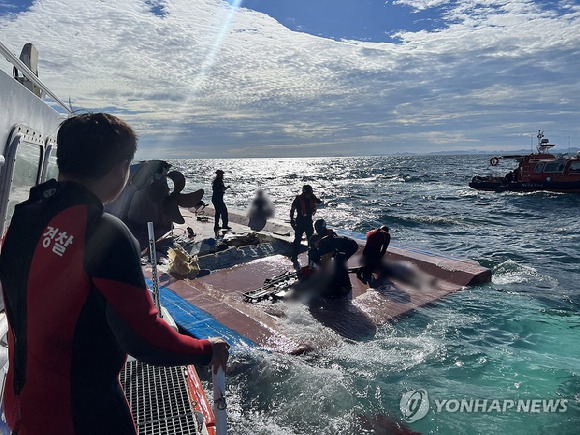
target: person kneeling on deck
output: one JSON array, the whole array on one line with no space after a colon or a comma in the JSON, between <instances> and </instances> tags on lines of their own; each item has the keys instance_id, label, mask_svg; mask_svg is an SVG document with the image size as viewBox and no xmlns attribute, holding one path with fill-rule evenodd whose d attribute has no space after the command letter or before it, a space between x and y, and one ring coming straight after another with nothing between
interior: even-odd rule
<instances>
[{"instance_id":1,"label":"person kneeling on deck","mask_svg":"<svg viewBox=\"0 0 580 435\"><path fill-rule=\"evenodd\" d=\"M391 240L389 229L385 224L379 228L371 231L367 233L365 246L362 253L361 262L362 264L360 268L357 272L357 277L364 283L369 282L373 276L373 273L378 272L381 266L381 262L386 252Z\"/></svg>"},{"instance_id":2,"label":"person kneeling on deck","mask_svg":"<svg viewBox=\"0 0 580 435\"><path fill-rule=\"evenodd\" d=\"M348 297L352 290L352 287L348 273L347 263L349 258L358 250L358 245L356 241L348 237L338 235L331 229L327 229L326 222L322 219L318 219L314 224L315 234L310 238L308 256L311 266L316 267L324 268L332 267L332 279L328 288L323 292L322 296L334 298L339 297Z\"/></svg>"},{"instance_id":3,"label":"person kneeling on deck","mask_svg":"<svg viewBox=\"0 0 580 435\"><path fill-rule=\"evenodd\" d=\"M208 364L225 367L229 354L229 344L221 338L199 339L178 333L158 315L142 271L138 243L122 220L103 212L103 205L114 200L125 186L137 144L136 135L130 126L112 115L97 113L79 115L64 120L58 132L57 164L59 171L58 181L53 179L32 188L28 200L16 206L0 255L0 276L8 321L9 365L4 394L6 422L15 434L137 434L136 427L119 381L119 374L129 354L149 364L160 365Z\"/></svg>"}]
</instances>

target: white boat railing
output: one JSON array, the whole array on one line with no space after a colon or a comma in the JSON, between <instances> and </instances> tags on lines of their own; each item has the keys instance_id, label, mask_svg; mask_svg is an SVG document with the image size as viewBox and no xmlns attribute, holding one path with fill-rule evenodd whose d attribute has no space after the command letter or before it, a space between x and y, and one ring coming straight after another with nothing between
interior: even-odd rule
<instances>
[{"instance_id":1,"label":"white boat railing","mask_svg":"<svg viewBox=\"0 0 580 435\"><path fill-rule=\"evenodd\" d=\"M212 368L212 376L213 392L214 404L213 409L215 420L216 435L227 435L227 414L226 407L227 409L225 394L226 390L225 381L225 373L222 367L218 367L217 373L213 371L213 366Z\"/></svg>"},{"instance_id":2,"label":"white boat railing","mask_svg":"<svg viewBox=\"0 0 580 435\"><path fill-rule=\"evenodd\" d=\"M158 281L157 262L156 250L155 241L154 230L154 226L153 222L147 222L148 233L149 243L149 248L150 260L152 268L153 294L153 300L158 311L160 318L163 318L160 302L160 293Z\"/></svg>"},{"instance_id":3,"label":"white boat railing","mask_svg":"<svg viewBox=\"0 0 580 435\"><path fill-rule=\"evenodd\" d=\"M48 95L62 108L69 114L72 114L72 110L63 102L39 79L37 75L32 72L25 63L24 63L14 54L0 41L0 52L6 59L9 62L15 67L29 80L35 85L42 90L42 92Z\"/></svg>"}]
</instances>

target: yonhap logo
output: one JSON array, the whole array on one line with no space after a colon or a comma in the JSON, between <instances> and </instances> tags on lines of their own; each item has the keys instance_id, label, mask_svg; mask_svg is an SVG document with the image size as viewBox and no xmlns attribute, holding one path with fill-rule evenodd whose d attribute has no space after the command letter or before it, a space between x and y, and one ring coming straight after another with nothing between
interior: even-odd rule
<instances>
[{"instance_id":1,"label":"yonhap logo","mask_svg":"<svg viewBox=\"0 0 580 435\"><path fill-rule=\"evenodd\" d=\"M427 391L423 389L419 389L417 390L412 390L407 392L402 395L400 403L400 409L403 415L404 420L409 423L419 420L426 416L429 410L429 400Z\"/></svg>"},{"instance_id":2,"label":"yonhap logo","mask_svg":"<svg viewBox=\"0 0 580 435\"><path fill-rule=\"evenodd\" d=\"M434 414L449 413L500 413L505 414L506 412L525 413L535 414L536 413L564 413L568 411L570 399L564 398L551 399L547 398L527 398L507 399L465 398L458 399L434 399L434 407L432 411ZM426 390L422 389L408 391L402 395L399 406L405 422L411 423L419 420L425 417L430 410L429 396Z\"/></svg>"}]
</instances>

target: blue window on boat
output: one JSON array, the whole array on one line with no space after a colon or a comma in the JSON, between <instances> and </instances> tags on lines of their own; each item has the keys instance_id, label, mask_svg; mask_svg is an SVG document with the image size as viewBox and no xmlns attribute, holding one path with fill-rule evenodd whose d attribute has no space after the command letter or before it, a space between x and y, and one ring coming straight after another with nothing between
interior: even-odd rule
<instances>
[{"instance_id":1,"label":"blue window on boat","mask_svg":"<svg viewBox=\"0 0 580 435\"><path fill-rule=\"evenodd\" d=\"M569 171L572 172L580 172L580 161L573 161L575 162L571 162Z\"/></svg>"},{"instance_id":2,"label":"blue window on boat","mask_svg":"<svg viewBox=\"0 0 580 435\"><path fill-rule=\"evenodd\" d=\"M565 166L564 162L550 162L545 164L544 172L549 173L554 173L563 172Z\"/></svg>"},{"instance_id":3,"label":"blue window on boat","mask_svg":"<svg viewBox=\"0 0 580 435\"><path fill-rule=\"evenodd\" d=\"M545 163L537 163L534 170L536 172L534 173L539 173L543 172L544 167Z\"/></svg>"}]
</instances>

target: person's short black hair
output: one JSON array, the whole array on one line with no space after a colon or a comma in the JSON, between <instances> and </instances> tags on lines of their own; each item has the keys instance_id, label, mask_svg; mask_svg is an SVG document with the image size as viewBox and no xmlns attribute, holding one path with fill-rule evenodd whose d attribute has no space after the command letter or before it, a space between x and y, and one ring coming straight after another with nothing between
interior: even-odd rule
<instances>
[{"instance_id":1,"label":"person's short black hair","mask_svg":"<svg viewBox=\"0 0 580 435\"><path fill-rule=\"evenodd\" d=\"M61 123L57 137L57 164L60 173L85 178L99 178L107 174L117 164L126 160L130 162L133 158L137 148L137 137L135 132L127 123L112 115L104 113L86 113L70 117Z\"/></svg>"},{"instance_id":2,"label":"person's short black hair","mask_svg":"<svg viewBox=\"0 0 580 435\"><path fill-rule=\"evenodd\" d=\"M314 228L318 234L322 235L325 234L327 227L326 228L326 223L324 219L317 219L314 224Z\"/></svg>"}]
</instances>

